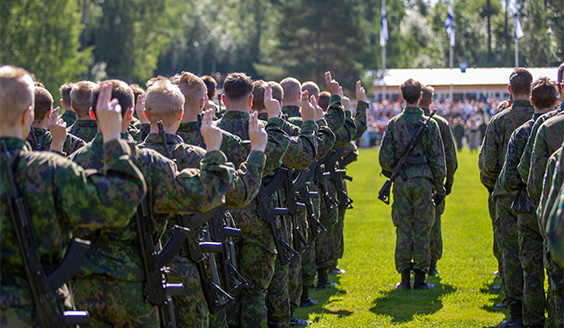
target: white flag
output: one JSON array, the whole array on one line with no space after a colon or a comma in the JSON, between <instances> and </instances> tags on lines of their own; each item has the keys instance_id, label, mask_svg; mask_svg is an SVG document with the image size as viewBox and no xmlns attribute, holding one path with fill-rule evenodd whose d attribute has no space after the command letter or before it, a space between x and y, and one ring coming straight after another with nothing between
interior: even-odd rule
<instances>
[{"instance_id":1,"label":"white flag","mask_svg":"<svg viewBox=\"0 0 564 328\"><path fill-rule=\"evenodd\" d=\"M387 44L388 36L388 30L386 13L385 4L385 0L382 0L381 17L381 22L380 39L380 43L381 47L383 47Z\"/></svg>"},{"instance_id":2,"label":"white flag","mask_svg":"<svg viewBox=\"0 0 564 328\"><path fill-rule=\"evenodd\" d=\"M520 38L524 36L524 33L521 26L517 9L516 8L514 16L515 26L515 32L514 37L516 41Z\"/></svg>"},{"instance_id":3,"label":"white flag","mask_svg":"<svg viewBox=\"0 0 564 328\"><path fill-rule=\"evenodd\" d=\"M445 27L449 36L450 40L450 45L453 46L455 45L455 34L454 25L453 14L452 5L449 5L447 16L445 23Z\"/></svg>"}]
</instances>

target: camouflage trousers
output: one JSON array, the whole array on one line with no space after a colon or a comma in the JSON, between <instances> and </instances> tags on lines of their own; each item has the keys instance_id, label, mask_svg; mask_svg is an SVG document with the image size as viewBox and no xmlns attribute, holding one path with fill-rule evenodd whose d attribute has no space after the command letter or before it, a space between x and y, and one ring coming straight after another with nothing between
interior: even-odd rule
<instances>
[{"instance_id":1,"label":"camouflage trousers","mask_svg":"<svg viewBox=\"0 0 564 328\"><path fill-rule=\"evenodd\" d=\"M512 196L498 196L496 200L496 216L499 220L500 226L500 236L499 245L503 260L503 277L504 283L503 287L504 293L504 297L502 301L506 306L523 301L523 269L519 257L519 241L517 225L517 213L511 207L514 197Z\"/></svg>"},{"instance_id":2,"label":"camouflage trousers","mask_svg":"<svg viewBox=\"0 0 564 328\"><path fill-rule=\"evenodd\" d=\"M334 204L329 203L325 197L320 197L320 222L326 229L326 233L319 235L316 241L316 265L318 270L328 268L333 263L335 256L334 232L339 216L339 212L338 207ZM337 192L333 184L329 182L327 182L329 192L335 197Z\"/></svg>"},{"instance_id":3,"label":"camouflage trousers","mask_svg":"<svg viewBox=\"0 0 564 328\"><path fill-rule=\"evenodd\" d=\"M316 242L312 242L314 243L302 253L301 258L301 275L302 285L307 286L312 286L314 282L316 271L316 255L315 248Z\"/></svg>"},{"instance_id":4,"label":"camouflage trousers","mask_svg":"<svg viewBox=\"0 0 564 328\"><path fill-rule=\"evenodd\" d=\"M431 258L430 253L430 232L435 216L435 212L434 205L432 201L432 184L429 179L421 178L412 178L406 180L398 179L394 182L393 187L392 219L396 230L396 236L395 259L396 270L400 273L408 269L413 269L428 272Z\"/></svg>"},{"instance_id":5,"label":"camouflage trousers","mask_svg":"<svg viewBox=\"0 0 564 328\"><path fill-rule=\"evenodd\" d=\"M519 257L523 271L523 322L525 326L540 326L544 325L545 319L545 300L544 281L545 275L543 261L543 238L540 232L537 217L535 212L517 212L517 218L519 249Z\"/></svg>"},{"instance_id":6,"label":"camouflage trousers","mask_svg":"<svg viewBox=\"0 0 564 328\"><path fill-rule=\"evenodd\" d=\"M203 292L200 277L197 269L196 264L180 256L176 256L174 261L169 264L170 268L170 272L167 276L169 283L183 283L183 294L178 295L171 295L173 302L177 327L190 327L207 328L209 325L209 310Z\"/></svg>"},{"instance_id":7,"label":"camouflage trousers","mask_svg":"<svg viewBox=\"0 0 564 328\"><path fill-rule=\"evenodd\" d=\"M289 294L290 314L292 314L299 305L302 292L302 276L301 272L302 264L302 256L305 250L300 252L300 256L290 263L289 264L289 277L288 290Z\"/></svg>"},{"instance_id":8,"label":"camouflage trousers","mask_svg":"<svg viewBox=\"0 0 564 328\"><path fill-rule=\"evenodd\" d=\"M337 261L343 257L344 249L344 240L343 235L344 227L344 223L346 208L339 206L338 219L334 227L333 232L334 254L334 258L333 262L337 264Z\"/></svg>"},{"instance_id":9,"label":"camouflage trousers","mask_svg":"<svg viewBox=\"0 0 564 328\"><path fill-rule=\"evenodd\" d=\"M266 295L266 305L268 309L268 327L285 327L289 325L290 319L289 283L289 264L282 265L278 260L275 263L275 270Z\"/></svg>"},{"instance_id":10,"label":"camouflage trousers","mask_svg":"<svg viewBox=\"0 0 564 328\"><path fill-rule=\"evenodd\" d=\"M545 241L546 266L548 279L547 308L548 315L546 320L548 328L564 327L564 268L558 265L552 258Z\"/></svg>"},{"instance_id":11,"label":"camouflage trousers","mask_svg":"<svg viewBox=\"0 0 564 328\"><path fill-rule=\"evenodd\" d=\"M144 282L137 282L121 281L105 275L93 275L85 277L79 277L75 279L74 284L75 299L78 309L88 311L90 315L90 327L160 327L159 315L157 307L145 301L144 294Z\"/></svg>"},{"instance_id":12,"label":"camouflage trousers","mask_svg":"<svg viewBox=\"0 0 564 328\"><path fill-rule=\"evenodd\" d=\"M493 233L494 240L493 241L493 253L498 263L498 271L502 276L503 270L503 262L501 254L499 247L500 233L500 226L499 221L496 214L496 198L490 194L488 197L488 208L490 217L492 221ZM503 285L503 279L502 282Z\"/></svg>"},{"instance_id":13,"label":"camouflage trousers","mask_svg":"<svg viewBox=\"0 0 564 328\"><path fill-rule=\"evenodd\" d=\"M276 251L269 224L257 217L254 201L249 204L243 208L238 208L231 211L237 227L241 229L242 237L235 243L237 264L239 271L250 283L250 287L242 290L237 297L237 303L227 310L229 327L266 327L268 314L265 300L268 288L275 270Z\"/></svg>"}]
</instances>

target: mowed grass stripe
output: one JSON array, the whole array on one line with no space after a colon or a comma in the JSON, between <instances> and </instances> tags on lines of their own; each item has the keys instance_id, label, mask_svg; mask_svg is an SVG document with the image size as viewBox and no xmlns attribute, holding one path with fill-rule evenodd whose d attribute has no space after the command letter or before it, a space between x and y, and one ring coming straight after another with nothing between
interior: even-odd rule
<instances>
[{"instance_id":1,"label":"mowed grass stripe","mask_svg":"<svg viewBox=\"0 0 564 328\"><path fill-rule=\"evenodd\" d=\"M492 306L501 301L501 296L490 291L493 284L499 284L499 279L491 275L498 267L492 253L492 229L487 207L487 192L480 182L477 164L479 154L470 152L466 149L458 153L459 162L452 193L447 199L446 210L442 217L443 244L444 248L443 257L439 262L438 268L441 275L427 279L436 285L435 289L423 291L393 291L393 285L401 279L394 266L395 231L391 219L391 207L377 199L378 192L385 181L385 177L381 176L377 150L362 149L358 160L349 166L348 174L355 180L348 183L349 192L354 201L354 209L347 211L345 222L345 255L338 265L348 273L340 276L331 276L331 280L340 283L337 287L321 291L313 290L311 296L321 301L317 306L297 310L296 315L301 318L308 317L314 327L494 327L507 316L507 311L499 311Z\"/></svg>"}]
</instances>

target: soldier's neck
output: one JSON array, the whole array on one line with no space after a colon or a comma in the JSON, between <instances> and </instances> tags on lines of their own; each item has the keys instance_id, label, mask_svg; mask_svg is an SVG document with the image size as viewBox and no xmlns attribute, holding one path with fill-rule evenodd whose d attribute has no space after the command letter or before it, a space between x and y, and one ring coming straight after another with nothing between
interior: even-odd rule
<instances>
[{"instance_id":1,"label":"soldier's neck","mask_svg":"<svg viewBox=\"0 0 564 328\"><path fill-rule=\"evenodd\" d=\"M199 109L185 109L184 114L181 121L183 123L193 122L198 121L198 115L202 112L201 108Z\"/></svg>"}]
</instances>

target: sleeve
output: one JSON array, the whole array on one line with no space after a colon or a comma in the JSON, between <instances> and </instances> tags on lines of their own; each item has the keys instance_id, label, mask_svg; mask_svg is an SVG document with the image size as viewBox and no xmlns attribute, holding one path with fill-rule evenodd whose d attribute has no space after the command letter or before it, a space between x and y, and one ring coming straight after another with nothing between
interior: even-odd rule
<instances>
[{"instance_id":1,"label":"sleeve","mask_svg":"<svg viewBox=\"0 0 564 328\"><path fill-rule=\"evenodd\" d=\"M282 126L284 123L282 119L277 117L275 118L270 118L266 124L265 129L268 135L268 142L265 151L266 159L263 172L263 176L273 171L282 164L282 159L285 155L290 144L290 137L283 131Z\"/></svg>"},{"instance_id":2,"label":"sleeve","mask_svg":"<svg viewBox=\"0 0 564 328\"><path fill-rule=\"evenodd\" d=\"M497 157L502 150L497 139L495 126L497 122L494 117L486 129L486 134L480 152L481 163L480 178L483 185L491 192L493 191L501 167L497 168Z\"/></svg>"},{"instance_id":3,"label":"sleeve","mask_svg":"<svg viewBox=\"0 0 564 328\"><path fill-rule=\"evenodd\" d=\"M446 168L444 148L438 126L436 122L431 120L429 123L427 132L429 139L429 143L427 160L433 176L433 181L434 187L437 192L444 191L443 185L446 174Z\"/></svg>"},{"instance_id":4,"label":"sleeve","mask_svg":"<svg viewBox=\"0 0 564 328\"><path fill-rule=\"evenodd\" d=\"M527 191L530 197L536 200L540 200L542 189L544 176L550 154L548 150L548 146L546 140L546 129L544 124L539 129L535 139L531 156L530 167L527 183Z\"/></svg>"},{"instance_id":5,"label":"sleeve","mask_svg":"<svg viewBox=\"0 0 564 328\"><path fill-rule=\"evenodd\" d=\"M333 147L334 146L336 137L332 130L328 127L325 119L321 119L316 122L319 128L317 135L317 140L318 148L317 159L321 159L326 156Z\"/></svg>"},{"instance_id":6,"label":"sleeve","mask_svg":"<svg viewBox=\"0 0 564 328\"><path fill-rule=\"evenodd\" d=\"M355 134L352 139L354 141L360 139L364 133L367 129L367 114L366 112L369 107L369 103L362 101L358 101L357 103L356 114L354 118L354 122L356 127L356 131Z\"/></svg>"},{"instance_id":7,"label":"sleeve","mask_svg":"<svg viewBox=\"0 0 564 328\"><path fill-rule=\"evenodd\" d=\"M262 175L265 162L265 156L263 152L259 151L251 150L247 159L247 160L240 165L238 170L235 171L233 175L233 180L226 194L226 206L235 207L242 207L249 203L258 193L262 180Z\"/></svg>"},{"instance_id":8,"label":"sleeve","mask_svg":"<svg viewBox=\"0 0 564 328\"><path fill-rule=\"evenodd\" d=\"M445 184L448 184L452 185L454 181L454 175L457 169L458 165L457 156L454 138L448 122L445 119L445 127L444 131L441 131L441 136L443 143L445 155L446 167L447 174L446 175L446 180Z\"/></svg>"},{"instance_id":9,"label":"sleeve","mask_svg":"<svg viewBox=\"0 0 564 328\"><path fill-rule=\"evenodd\" d=\"M122 140L115 140L104 144L104 153L105 163L104 168L95 173L84 170L75 163L56 170L53 185L62 187L57 189L56 202L69 219L71 226L125 226L129 222L146 191L145 180L137 168L129 159L129 148Z\"/></svg>"},{"instance_id":10,"label":"sleeve","mask_svg":"<svg viewBox=\"0 0 564 328\"><path fill-rule=\"evenodd\" d=\"M396 160L396 153L397 151L393 133L390 132L394 130L395 122L393 119L387 122L384 134L383 133L379 155L379 162L381 167L383 171L392 171L394 164Z\"/></svg>"},{"instance_id":11,"label":"sleeve","mask_svg":"<svg viewBox=\"0 0 564 328\"><path fill-rule=\"evenodd\" d=\"M540 127L544 121L544 116L540 116L535 122L528 138L528 140L522 155L520 162L518 166L518 172L520 173L522 181L526 184L528 180L530 168L531 168L531 161L533 148L535 139L537 134Z\"/></svg>"},{"instance_id":12,"label":"sleeve","mask_svg":"<svg viewBox=\"0 0 564 328\"><path fill-rule=\"evenodd\" d=\"M508 146L502 170L499 176L499 181L500 185L505 191L510 193L519 190L524 185L518 172L517 167L520 161L523 149L526 141L523 141L523 133L521 128L512 133ZM522 143L522 147L518 146Z\"/></svg>"},{"instance_id":13,"label":"sleeve","mask_svg":"<svg viewBox=\"0 0 564 328\"><path fill-rule=\"evenodd\" d=\"M317 157L317 135L318 125L313 121L304 121L299 136L294 137L290 137L290 142L288 150L282 160L282 162L286 167L296 169L306 169Z\"/></svg>"},{"instance_id":14,"label":"sleeve","mask_svg":"<svg viewBox=\"0 0 564 328\"><path fill-rule=\"evenodd\" d=\"M552 156L548 159L545 173L543 176L543 180L541 188L541 194L539 200L539 204L537 208L537 216L539 220L540 230L544 237L545 236L546 226L546 222L547 216L550 212L554 196L553 191L556 192L556 190L553 190L555 178L557 160L557 156Z\"/></svg>"},{"instance_id":15,"label":"sleeve","mask_svg":"<svg viewBox=\"0 0 564 328\"><path fill-rule=\"evenodd\" d=\"M207 153L201 161L200 169L188 168L178 172L175 164L160 154L153 154L150 159L152 192L153 212L160 214L166 214L204 212L224 203L224 197L233 179L234 168L226 161L225 155L219 151L212 151Z\"/></svg>"},{"instance_id":16,"label":"sleeve","mask_svg":"<svg viewBox=\"0 0 564 328\"><path fill-rule=\"evenodd\" d=\"M346 117L344 125L340 129L335 132L336 137L336 141L334 147L335 148L340 148L344 146L350 142L356 133L356 126L352 117L352 113L345 109L345 117Z\"/></svg>"},{"instance_id":17,"label":"sleeve","mask_svg":"<svg viewBox=\"0 0 564 328\"><path fill-rule=\"evenodd\" d=\"M333 95L330 99L330 103L328 107L327 111L324 115L324 117L327 122L328 127L334 132L338 131L342 127L345 122L345 114L344 109L341 103L341 97L338 95Z\"/></svg>"}]
</instances>

